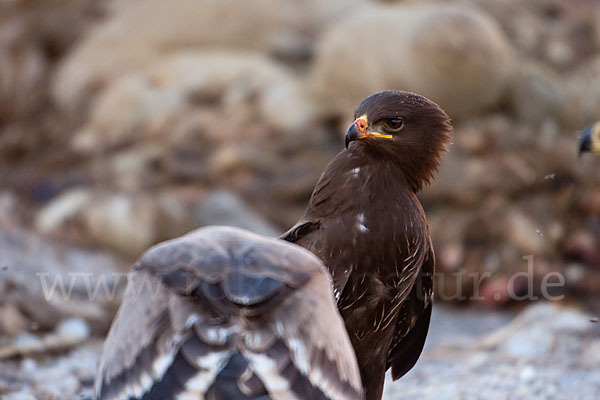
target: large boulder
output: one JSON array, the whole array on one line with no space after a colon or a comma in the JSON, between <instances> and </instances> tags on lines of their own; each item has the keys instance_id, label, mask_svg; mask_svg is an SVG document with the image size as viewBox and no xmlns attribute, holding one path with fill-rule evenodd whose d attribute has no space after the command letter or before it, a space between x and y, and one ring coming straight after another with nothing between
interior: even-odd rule
<instances>
[{"instance_id":1,"label":"large boulder","mask_svg":"<svg viewBox=\"0 0 600 400\"><path fill-rule=\"evenodd\" d=\"M374 92L385 89L398 89L420 93L437 102L454 117L459 117L483 110L496 104L504 92L514 69L513 52L505 36L495 21L482 11L466 5L410 5L366 7L333 25L320 42L312 75L312 86L325 104L340 112L351 110L365 97Z\"/></svg>"},{"instance_id":2,"label":"large boulder","mask_svg":"<svg viewBox=\"0 0 600 400\"><path fill-rule=\"evenodd\" d=\"M583 127L599 119L600 119L600 78L600 55L587 60L568 74L565 80L565 90L566 94L560 111L561 121L564 125L574 129L583 129Z\"/></svg>"},{"instance_id":3,"label":"large boulder","mask_svg":"<svg viewBox=\"0 0 600 400\"><path fill-rule=\"evenodd\" d=\"M132 259L136 257L153 244L183 234L196 226L188 214L194 208L170 192L163 192L152 195L138 192L114 192L81 188L65 191L40 210L35 218L35 227L40 232L68 237L112 249Z\"/></svg>"},{"instance_id":4,"label":"large boulder","mask_svg":"<svg viewBox=\"0 0 600 400\"><path fill-rule=\"evenodd\" d=\"M551 68L539 62L530 60L521 63L515 76L510 85L510 89L509 100L512 107L512 112L519 121L528 124L539 126L549 121L555 123L560 121L560 111L565 99L564 83L559 74Z\"/></svg>"},{"instance_id":5,"label":"large boulder","mask_svg":"<svg viewBox=\"0 0 600 400\"><path fill-rule=\"evenodd\" d=\"M162 0L146 0L142 1L116 1L107 20L93 29L69 57L64 62L53 82L54 97L64 107L75 109L84 103L88 95L117 77L145 66L166 54L192 48L207 47L218 48L229 47L260 50L284 57L304 57L310 52L313 41L322 26L334 16L339 16L348 6L344 0L327 1L313 0L256 0L251 2L244 0L223 1L219 0L178 0L174 2L166 2Z\"/></svg>"},{"instance_id":6,"label":"large boulder","mask_svg":"<svg viewBox=\"0 0 600 400\"><path fill-rule=\"evenodd\" d=\"M76 132L72 144L87 157L95 180L125 191L155 190L171 185L191 185L203 189L227 188L239 194L262 214L281 227L294 223L298 215L290 216L287 207L292 203L302 209L322 168L343 143L338 139L332 146L324 129L313 122L313 106L301 81L287 68L260 54L213 50L209 51L189 51L171 55L144 70L132 73L115 80L98 95L86 123Z\"/></svg>"},{"instance_id":7,"label":"large boulder","mask_svg":"<svg viewBox=\"0 0 600 400\"><path fill-rule=\"evenodd\" d=\"M146 192L114 192L81 188L69 190L58 196L38 212L35 221L35 226L38 231L102 246L134 259L149 247L157 242L179 236L199 226L210 225L238 226L265 235L276 236L278 231L235 194L221 189L210 193L201 190L174 188L165 188L151 195Z\"/></svg>"},{"instance_id":8,"label":"large boulder","mask_svg":"<svg viewBox=\"0 0 600 400\"><path fill-rule=\"evenodd\" d=\"M29 1L0 1L0 127L4 128L4 123L19 120L25 121L46 112L47 102L48 83L55 61L77 40L93 19L95 15L105 6L91 0L33 0ZM39 118L35 122L39 125Z\"/></svg>"},{"instance_id":9,"label":"large boulder","mask_svg":"<svg viewBox=\"0 0 600 400\"><path fill-rule=\"evenodd\" d=\"M89 120L75 139L76 148L88 150L111 147L141 140L157 134L171 136L174 129L161 129L167 125L172 126L184 117L185 111L206 108L218 109L224 122L220 123L216 136L221 136L227 130L226 121L247 118L264 121L271 128L281 130L294 130L302 126L310 114L310 108L300 84L293 74L284 67L259 54L238 52L206 51L202 52L188 52L172 55L144 70L121 77L106 87L94 102Z\"/></svg>"}]
</instances>

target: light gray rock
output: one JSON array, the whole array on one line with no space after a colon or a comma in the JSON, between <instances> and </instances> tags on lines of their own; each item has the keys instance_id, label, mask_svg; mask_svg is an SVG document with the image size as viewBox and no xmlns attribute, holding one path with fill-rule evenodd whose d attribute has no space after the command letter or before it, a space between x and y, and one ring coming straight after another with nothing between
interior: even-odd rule
<instances>
[{"instance_id":1,"label":"light gray rock","mask_svg":"<svg viewBox=\"0 0 600 400\"><path fill-rule=\"evenodd\" d=\"M233 193L228 191L220 190L212 193L207 197L202 205L197 211L195 219L198 226L213 225L217 225L234 226L249 230L253 232L268 236L277 236L279 231L260 216L249 208L240 198Z\"/></svg>"},{"instance_id":2,"label":"light gray rock","mask_svg":"<svg viewBox=\"0 0 600 400\"><path fill-rule=\"evenodd\" d=\"M188 214L194 207L195 199L189 200L175 192L167 190L152 194L142 191L121 191L99 190L87 188L79 188L65 191L40 210L34 223L38 230L45 233L66 236L74 236L86 243L90 242L114 250L128 257L135 258L153 244L182 234L194 228Z\"/></svg>"},{"instance_id":3,"label":"light gray rock","mask_svg":"<svg viewBox=\"0 0 600 400\"><path fill-rule=\"evenodd\" d=\"M44 232L59 235L76 235L88 242L114 250L133 259L153 244L181 235L199 226L212 225L221 225L236 226L269 236L277 236L280 230L276 228L258 213L254 211L234 192L226 190L216 190L207 194L200 191L188 190L167 189L152 195L145 192L126 192L96 191L92 189L75 189L62 194L39 212L35 225Z\"/></svg>"},{"instance_id":4,"label":"light gray rock","mask_svg":"<svg viewBox=\"0 0 600 400\"><path fill-rule=\"evenodd\" d=\"M151 196L147 194L114 192L81 188L67 191L58 196L40 211L36 219L36 226L42 233L63 234L70 229L75 230L79 236L88 239L93 243L116 250L125 255L135 257L155 242L161 239L158 229L161 212L158 202Z\"/></svg>"}]
</instances>

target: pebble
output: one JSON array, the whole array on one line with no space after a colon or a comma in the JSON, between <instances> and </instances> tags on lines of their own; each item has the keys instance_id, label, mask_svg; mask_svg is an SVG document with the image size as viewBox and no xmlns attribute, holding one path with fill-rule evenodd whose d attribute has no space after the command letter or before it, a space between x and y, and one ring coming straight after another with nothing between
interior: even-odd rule
<instances>
[{"instance_id":1,"label":"pebble","mask_svg":"<svg viewBox=\"0 0 600 400\"><path fill-rule=\"evenodd\" d=\"M90 329L87 323L83 319L79 318L71 318L63 321L59 324L56 330L56 334L63 337L68 338L72 340L82 340L88 338L90 335Z\"/></svg>"}]
</instances>

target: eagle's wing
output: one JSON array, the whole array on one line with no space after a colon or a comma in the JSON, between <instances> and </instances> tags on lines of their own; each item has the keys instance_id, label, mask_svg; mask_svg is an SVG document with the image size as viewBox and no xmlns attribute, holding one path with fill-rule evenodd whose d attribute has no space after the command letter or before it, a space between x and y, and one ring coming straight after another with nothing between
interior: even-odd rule
<instances>
[{"instance_id":1,"label":"eagle's wing","mask_svg":"<svg viewBox=\"0 0 600 400\"><path fill-rule=\"evenodd\" d=\"M307 236L319 229L319 221L304 221L300 220L297 224L281 235L279 238L286 241L294 243L305 241Z\"/></svg>"},{"instance_id":2,"label":"eagle's wing","mask_svg":"<svg viewBox=\"0 0 600 400\"><path fill-rule=\"evenodd\" d=\"M419 272L412 286L411 293L403 300L397 319L397 327L393 343L391 344L387 367L391 367L393 380L397 380L409 371L415 364L420 356L424 346L429 326L433 303L432 295L433 291L433 277L435 265L435 258L431 244L428 239L428 247ZM412 320L417 310L424 310L419 313L417 318Z\"/></svg>"},{"instance_id":3,"label":"eagle's wing","mask_svg":"<svg viewBox=\"0 0 600 400\"><path fill-rule=\"evenodd\" d=\"M281 239L294 243L316 254L325 264L331 276L334 293L339 306L340 296L344 291L350 276L354 270L354 265L351 261L351 254L341 254L323 253L321 249L335 248L335 242L341 239L333 235L327 235L326 232L333 231L337 231L343 234L349 230L344 224L345 219L339 219L322 223L318 220L310 221L299 221L295 226L285 233L280 236ZM341 257L345 258L347 263L340 259ZM341 265L345 268L334 268ZM338 226L333 227L334 224Z\"/></svg>"},{"instance_id":4,"label":"eagle's wing","mask_svg":"<svg viewBox=\"0 0 600 400\"><path fill-rule=\"evenodd\" d=\"M320 221L322 217L331 217L331 208L335 208L334 203L341 200L334 195L340 195L332 191L332 182L327 173L332 165L328 165L321 175L314 188L311 196L307 210L312 210L311 214L305 215L291 228L286 232L280 235L280 239L295 243L305 248L310 249L315 247L315 240L319 240L318 233L321 227Z\"/></svg>"},{"instance_id":5,"label":"eagle's wing","mask_svg":"<svg viewBox=\"0 0 600 400\"><path fill-rule=\"evenodd\" d=\"M307 251L274 239L268 239L233 228L213 228L201 229L183 237L154 247L140 259L130 280L124 301L114 321L105 344L95 385L96 399L166 399L170 398L209 399L360 399L362 392L359 373L352 348L334 303L327 274L319 260Z\"/></svg>"},{"instance_id":6,"label":"eagle's wing","mask_svg":"<svg viewBox=\"0 0 600 400\"><path fill-rule=\"evenodd\" d=\"M354 270L353 259L351 252L343 254L334 254L324 251L328 249L345 247L345 236L352 231L355 217L345 195L341 191L336 189L352 178L347 176L343 177L331 176L330 171L333 167L331 162L323 172L314 189L305 215L289 230L281 235L280 239L294 243L305 248L317 255L324 263L332 277L333 285L337 300L344 290L350 276ZM338 231L338 235L331 234Z\"/></svg>"}]
</instances>

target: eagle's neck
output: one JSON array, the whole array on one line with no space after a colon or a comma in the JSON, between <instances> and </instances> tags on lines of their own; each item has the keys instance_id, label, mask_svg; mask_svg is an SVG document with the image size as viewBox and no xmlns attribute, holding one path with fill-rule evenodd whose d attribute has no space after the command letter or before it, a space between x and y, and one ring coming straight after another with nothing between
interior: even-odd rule
<instances>
[{"instance_id":1,"label":"eagle's neck","mask_svg":"<svg viewBox=\"0 0 600 400\"><path fill-rule=\"evenodd\" d=\"M404 192L409 191L416 194L428 183L428 175L434 173L429 170L435 168L418 162L413 155L397 154L390 153L388 149L383 147L365 145L359 144L360 145L351 147L345 152L339 154L340 158L345 159L347 164L346 168L355 168L354 165L360 165L368 175L370 181L368 186L375 186L374 189L383 189L385 193L390 191L398 192ZM387 193L391 195L401 193Z\"/></svg>"},{"instance_id":2,"label":"eagle's neck","mask_svg":"<svg viewBox=\"0 0 600 400\"><path fill-rule=\"evenodd\" d=\"M305 215L305 219L341 216L361 210L370 214L386 215L386 213L400 213L399 207L403 208L410 204L418 203L414 189L406 178L402 166L394 163L390 163L385 157L373 158L351 151L344 150L337 155L326 168L314 189L309 206Z\"/></svg>"}]
</instances>

